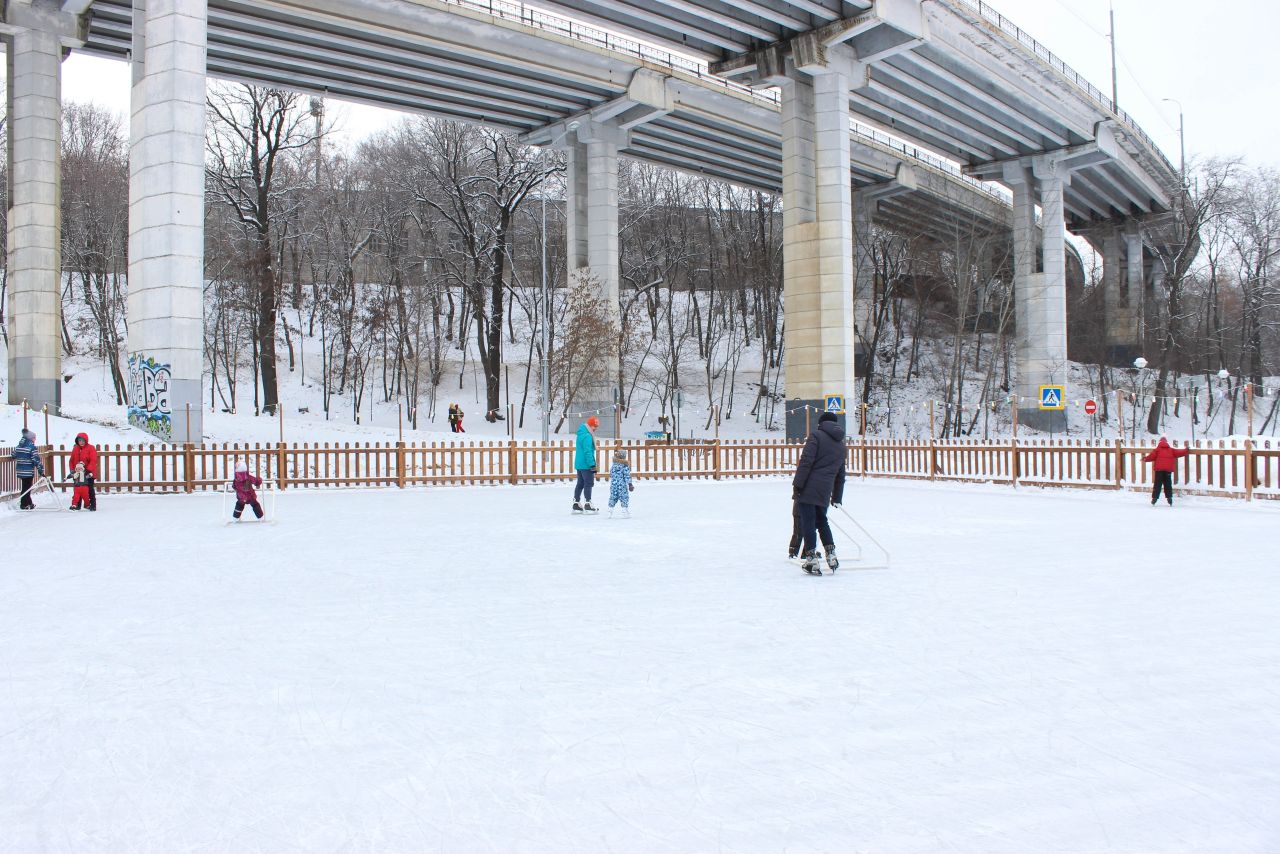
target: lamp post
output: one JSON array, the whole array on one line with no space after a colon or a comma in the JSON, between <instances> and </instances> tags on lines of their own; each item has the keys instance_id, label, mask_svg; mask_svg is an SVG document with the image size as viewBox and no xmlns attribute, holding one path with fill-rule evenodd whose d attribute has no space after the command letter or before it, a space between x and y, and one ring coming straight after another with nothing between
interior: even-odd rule
<instances>
[{"instance_id":1,"label":"lamp post","mask_svg":"<svg viewBox=\"0 0 1280 854\"><path fill-rule=\"evenodd\" d=\"M1137 378L1137 390L1136 388L1137 399L1135 403L1131 437L1136 440L1137 410L1141 406L1144 387L1144 370L1148 363L1144 357L1140 356L1134 360L1133 364Z\"/></svg>"},{"instance_id":2,"label":"lamp post","mask_svg":"<svg viewBox=\"0 0 1280 854\"><path fill-rule=\"evenodd\" d=\"M1178 106L1179 124L1178 128L1180 143L1180 176L1184 189L1187 185L1186 170L1185 143L1184 116L1183 106L1178 99L1170 98L1163 98L1162 101L1176 104Z\"/></svg>"},{"instance_id":3,"label":"lamp post","mask_svg":"<svg viewBox=\"0 0 1280 854\"><path fill-rule=\"evenodd\" d=\"M541 281L543 318L541 336L542 351L541 368L541 390L543 414L542 421L542 440L544 445L549 443L550 412L549 407L549 332L550 312L547 264L547 242L545 176L541 194ZM578 120L569 122L561 133L545 146L540 148L539 159L540 168L545 169L546 150L560 141L563 137L577 129L580 124Z\"/></svg>"}]
</instances>

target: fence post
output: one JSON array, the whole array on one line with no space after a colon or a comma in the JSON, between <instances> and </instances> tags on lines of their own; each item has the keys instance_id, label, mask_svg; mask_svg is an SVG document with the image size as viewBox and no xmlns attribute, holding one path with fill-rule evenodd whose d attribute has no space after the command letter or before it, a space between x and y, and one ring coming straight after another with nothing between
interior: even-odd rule
<instances>
[{"instance_id":1,"label":"fence post","mask_svg":"<svg viewBox=\"0 0 1280 854\"><path fill-rule=\"evenodd\" d=\"M406 447L405 443L402 439L397 442L396 449L397 471L397 484L400 489L406 488Z\"/></svg>"},{"instance_id":2,"label":"fence post","mask_svg":"<svg viewBox=\"0 0 1280 854\"><path fill-rule=\"evenodd\" d=\"M1123 441L1120 437L1115 440L1115 459L1114 463L1115 477L1115 485L1118 490L1123 489L1124 465L1122 446Z\"/></svg>"},{"instance_id":3,"label":"fence post","mask_svg":"<svg viewBox=\"0 0 1280 854\"><path fill-rule=\"evenodd\" d=\"M277 452L276 452L278 471L278 488L283 490L287 488L286 460L286 451L284 443L280 442L277 446Z\"/></svg>"},{"instance_id":4,"label":"fence post","mask_svg":"<svg viewBox=\"0 0 1280 854\"><path fill-rule=\"evenodd\" d=\"M1013 487L1017 488L1020 475L1020 458L1018 448L1018 441L1015 433L1015 437L1011 439L1010 450L1011 459L1010 462L1010 469Z\"/></svg>"},{"instance_id":5,"label":"fence post","mask_svg":"<svg viewBox=\"0 0 1280 854\"><path fill-rule=\"evenodd\" d=\"M516 485L518 481L518 463L517 444L514 439L510 439L508 447L508 456L509 484Z\"/></svg>"},{"instance_id":6,"label":"fence post","mask_svg":"<svg viewBox=\"0 0 1280 854\"><path fill-rule=\"evenodd\" d=\"M184 456L185 484L185 491L189 494L194 492L195 479L194 474L195 463L194 446L189 441L183 444Z\"/></svg>"},{"instance_id":7,"label":"fence post","mask_svg":"<svg viewBox=\"0 0 1280 854\"><path fill-rule=\"evenodd\" d=\"M1251 502L1255 479L1255 475L1253 449L1253 442L1251 438L1246 438L1244 443L1245 483L1245 494L1246 500Z\"/></svg>"},{"instance_id":8,"label":"fence post","mask_svg":"<svg viewBox=\"0 0 1280 854\"><path fill-rule=\"evenodd\" d=\"M928 444L929 456L929 480L934 480L937 472L936 457L936 444L935 439L931 437Z\"/></svg>"}]
</instances>

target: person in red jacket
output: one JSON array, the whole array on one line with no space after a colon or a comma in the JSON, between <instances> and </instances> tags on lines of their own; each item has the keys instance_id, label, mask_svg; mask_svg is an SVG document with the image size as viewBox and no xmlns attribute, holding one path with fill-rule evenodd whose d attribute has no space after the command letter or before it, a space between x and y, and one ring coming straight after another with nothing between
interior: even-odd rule
<instances>
[{"instance_id":1,"label":"person in red jacket","mask_svg":"<svg viewBox=\"0 0 1280 854\"><path fill-rule=\"evenodd\" d=\"M82 432L77 435L68 463L69 469L74 472L78 464L83 463L84 467L84 485L87 489L87 506L90 511L96 511L96 496L94 484L98 474L98 454L96 449L89 441L86 433Z\"/></svg>"},{"instance_id":2,"label":"person in red jacket","mask_svg":"<svg viewBox=\"0 0 1280 854\"><path fill-rule=\"evenodd\" d=\"M233 481L233 486L236 496L236 501L233 512L233 520L239 520L246 506L251 507L258 520L263 519L264 512L258 499L254 487L262 486L262 480L249 472L246 462L240 461L235 464L235 475Z\"/></svg>"},{"instance_id":3,"label":"person in red jacket","mask_svg":"<svg viewBox=\"0 0 1280 854\"><path fill-rule=\"evenodd\" d=\"M1172 482L1173 474L1176 469L1176 460L1188 455L1189 451L1185 449L1176 449L1171 447L1166 437L1162 436L1155 449L1143 457L1144 462L1153 463L1154 479L1151 501L1153 507L1157 502L1162 487L1167 501L1171 507L1173 502Z\"/></svg>"}]
</instances>

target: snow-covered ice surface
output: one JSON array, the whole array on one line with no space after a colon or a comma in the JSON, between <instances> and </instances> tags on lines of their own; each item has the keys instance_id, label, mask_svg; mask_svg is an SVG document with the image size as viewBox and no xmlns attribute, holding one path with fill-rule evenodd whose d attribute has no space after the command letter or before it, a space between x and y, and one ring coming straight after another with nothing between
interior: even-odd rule
<instances>
[{"instance_id":1,"label":"snow-covered ice surface","mask_svg":"<svg viewBox=\"0 0 1280 854\"><path fill-rule=\"evenodd\" d=\"M222 525L218 495L101 497L101 513L0 516L0 851L896 852L1274 852L1280 849L1280 584L1275 507L1201 498L1152 509L1141 496L958 485L851 483L847 505L893 551L893 569L811 578L782 559L790 524L788 483L775 479L741 483L639 483L630 520L569 516L567 487L284 492L277 526Z\"/></svg>"}]
</instances>

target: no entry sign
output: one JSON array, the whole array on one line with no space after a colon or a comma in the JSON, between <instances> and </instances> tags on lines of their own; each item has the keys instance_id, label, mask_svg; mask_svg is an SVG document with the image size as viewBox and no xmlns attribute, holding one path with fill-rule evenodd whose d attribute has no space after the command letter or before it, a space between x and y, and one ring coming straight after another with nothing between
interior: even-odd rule
<instances>
[{"instance_id":1,"label":"no entry sign","mask_svg":"<svg viewBox=\"0 0 1280 854\"><path fill-rule=\"evenodd\" d=\"M1097 402L1091 399L1085 402L1084 406L1084 410L1087 415L1094 415L1097 411Z\"/></svg>"}]
</instances>

